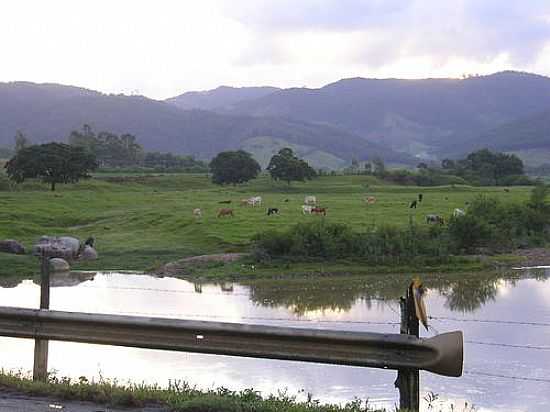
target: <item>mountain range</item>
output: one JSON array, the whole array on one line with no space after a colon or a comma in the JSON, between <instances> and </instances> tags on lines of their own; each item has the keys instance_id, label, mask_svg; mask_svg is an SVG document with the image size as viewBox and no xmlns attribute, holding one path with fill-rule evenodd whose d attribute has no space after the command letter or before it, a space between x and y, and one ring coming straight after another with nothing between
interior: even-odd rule
<instances>
[{"instance_id":1,"label":"mountain range","mask_svg":"<svg viewBox=\"0 0 550 412\"><path fill-rule=\"evenodd\" d=\"M134 134L145 149L190 154L202 159L209 159L221 150L243 148L250 151L265 165L271 155L284 146L292 147L316 167L338 168L346 165L354 158L361 160L382 157L387 163L415 165L421 159L436 159L459 156L471 150L483 147L517 153L530 163L550 163L550 77L518 72L500 72L492 75L455 79L428 79L418 80L353 78L341 80L317 89L261 87L235 88L224 86L209 91L185 93L161 102L141 96L109 95L77 87L23 82L0 83L0 146L12 145L15 132L20 129L34 142L66 139L70 131L89 123L94 129Z\"/></svg>"}]
</instances>

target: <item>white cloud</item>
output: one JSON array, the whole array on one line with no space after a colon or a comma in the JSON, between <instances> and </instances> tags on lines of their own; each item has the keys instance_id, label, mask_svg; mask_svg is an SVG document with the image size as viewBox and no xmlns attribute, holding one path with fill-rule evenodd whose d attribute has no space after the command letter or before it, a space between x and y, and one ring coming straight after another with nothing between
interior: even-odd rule
<instances>
[{"instance_id":1,"label":"white cloud","mask_svg":"<svg viewBox=\"0 0 550 412\"><path fill-rule=\"evenodd\" d=\"M72 84L115 93L136 91L155 98L164 98L187 90L211 88L223 84L236 85L319 86L343 77L409 77L458 76L464 73L485 73L506 69L532 70L549 75L550 2L538 0L529 1L508 0L505 8L498 0L458 0L451 2L416 0L406 2L390 0L205 0L200 2L169 0L96 0L5 0L0 3L0 81L23 80Z\"/></svg>"}]
</instances>

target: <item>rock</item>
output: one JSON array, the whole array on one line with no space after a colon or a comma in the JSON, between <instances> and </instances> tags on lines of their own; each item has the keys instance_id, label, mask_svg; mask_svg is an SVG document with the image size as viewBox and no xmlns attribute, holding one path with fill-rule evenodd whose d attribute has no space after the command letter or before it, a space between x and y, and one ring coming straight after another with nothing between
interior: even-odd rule
<instances>
[{"instance_id":1,"label":"rock","mask_svg":"<svg viewBox=\"0 0 550 412\"><path fill-rule=\"evenodd\" d=\"M70 266L68 262L64 259L60 258L51 258L49 261L49 265L51 273L52 272L66 272L70 271Z\"/></svg>"},{"instance_id":2,"label":"rock","mask_svg":"<svg viewBox=\"0 0 550 412\"><path fill-rule=\"evenodd\" d=\"M23 245L17 241L12 239L8 239L6 240L0 240L0 252L10 253L15 254L24 254L26 253L25 249Z\"/></svg>"},{"instance_id":3,"label":"rock","mask_svg":"<svg viewBox=\"0 0 550 412\"><path fill-rule=\"evenodd\" d=\"M67 236L59 237L42 236L37 244L34 245L32 251L33 255L41 256L44 251L49 257L60 258L71 261L77 257L80 247L80 241L76 238Z\"/></svg>"}]
</instances>

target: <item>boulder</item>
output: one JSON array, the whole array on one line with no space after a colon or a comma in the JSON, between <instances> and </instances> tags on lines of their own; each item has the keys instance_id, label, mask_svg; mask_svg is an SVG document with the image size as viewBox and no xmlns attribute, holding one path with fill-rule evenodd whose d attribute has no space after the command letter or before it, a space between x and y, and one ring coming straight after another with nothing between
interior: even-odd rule
<instances>
[{"instance_id":1,"label":"boulder","mask_svg":"<svg viewBox=\"0 0 550 412\"><path fill-rule=\"evenodd\" d=\"M23 245L17 241L12 239L8 239L6 240L0 240L0 252L10 253L15 254L24 254L26 253L25 249Z\"/></svg>"},{"instance_id":2,"label":"boulder","mask_svg":"<svg viewBox=\"0 0 550 412\"><path fill-rule=\"evenodd\" d=\"M94 248L94 237L89 237L83 245L78 238L67 236L56 237L46 236L42 236L39 240L33 247L32 251L33 255L41 256L44 252L48 257L55 258L61 258L70 262L81 259L84 260L92 260L97 259L97 253Z\"/></svg>"},{"instance_id":3,"label":"boulder","mask_svg":"<svg viewBox=\"0 0 550 412\"><path fill-rule=\"evenodd\" d=\"M70 271L70 266L68 262L64 259L60 258L51 258L49 261L49 268L51 272L66 272Z\"/></svg>"},{"instance_id":4,"label":"boulder","mask_svg":"<svg viewBox=\"0 0 550 412\"><path fill-rule=\"evenodd\" d=\"M78 254L80 246L80 241L76 238L67 236L59 237L42 236L36 245L34 245L32 251L33 255L41 256L44 251L49 257L61 258L67 260L74 260Z\"/></svg>"}]
</instances>

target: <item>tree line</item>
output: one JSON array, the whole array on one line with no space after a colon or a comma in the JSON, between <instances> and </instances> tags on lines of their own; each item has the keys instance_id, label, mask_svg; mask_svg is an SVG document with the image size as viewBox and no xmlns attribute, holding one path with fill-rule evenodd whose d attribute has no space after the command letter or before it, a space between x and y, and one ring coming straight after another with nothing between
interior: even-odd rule
<instances>
[{"instance_id":1,"label":"tree line","mask_svg":"<svg viewBox=\"0 0 550 412\"><path fill-rule=\"evenodd\" d=\"M478 186L497 186L530 185L535 183L526 175L524 164L518 156L512 154L491 152L488 148L468 153L463 159L443 159L440 164L424 162L418 163L416 170L406 169L388 169L381 158L376 158L369 162L365 162L363 168L355 158L350 167L344 169L343 174L355 174L372 175L389 182L402 185L435 186L458 184Z\"/></svg>"},{"instance_id":2,"label":"tree line","mask_svg":"<svg viewBox=\"0 0 550 412\"><path fill-rule=\"evenodd\" d=\"M110 132L95 133L90 126L84 125L81 130L72 131L68 139L68 144L55 142L37 145L33 145L19 130L15 137L15 154L5 165L7 175L14 182L21 183L28 179L37 178L50 185L52 191L58 183L76 183L81 179L90 177L90 173L100 168L126 168L139 165L149 169L163 171L172 170L198 172L211 171L213 183L222 185L243 183L257 177L261 171L261 167L251 154L242 150L221 152L208 164L196 160L191 156L182 156L169 153L145 152L134 136L130 134L117 135ZM273 179L284 181L289 184L293 181L303 181L317 176L315 170L305 161L297 157L290 148L283 148L272 158L267 169Z\"/></svg>"},{"instance_id":3,"label":"tree line","mask_svg":"<svg viewBox=\"0 0 550 412\"><path fill-rule=\"evenodd\" d=\"M212 174L212 182L219 185L232 184L240 184L256 178L261 171L261 167L251 154L242 150L236 151L228 151L222 152L212 159L209 166ZM310 180L317 176L317 172L304 160L297 157L291 148L282 148L277 154L273 155L266 169L273 180L285 182L290 185L294 181L301 181Z\"/></svg>"}]
</instances>

